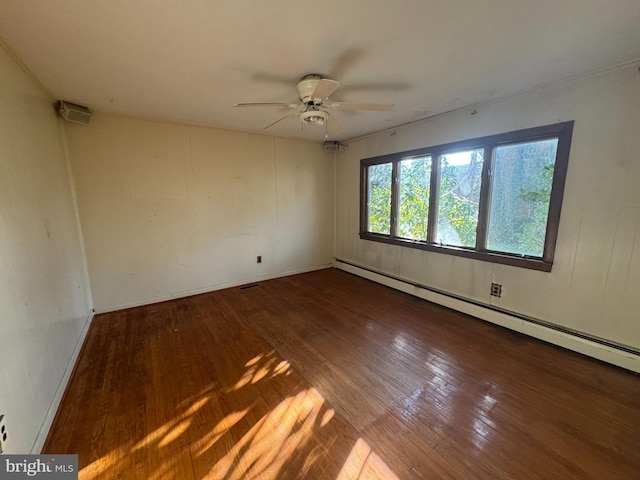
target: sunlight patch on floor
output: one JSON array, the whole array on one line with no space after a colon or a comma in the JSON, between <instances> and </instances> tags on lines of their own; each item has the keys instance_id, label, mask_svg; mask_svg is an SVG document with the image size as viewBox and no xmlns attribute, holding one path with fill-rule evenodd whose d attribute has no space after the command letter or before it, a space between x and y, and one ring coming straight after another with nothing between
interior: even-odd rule
<instances>
[{"instance_id":1,"label":"sunlight patch on floor","mask_svg":"<svg viewBox=\"0 0 640 480\"><path fill-rule=\"evenodd\" d=\"M209 472L210 478L223 478L231 480L237 480L256 477L263 479L275 479L285 462L299 449L305 446L310 439L319 413L325 400L314 388L303 391L294 396L286 398L270 412L261 418L233 447L226 456L219 460ZM321 456L321 452L316 451L315 457ZM305 461L311 461L309 457Z\"/></svg>"},{"instance_id":2,"label":"sunlight patch on floor","mask_svg":"<svg viewBox=\"0 0 640 480\"><path fill-rule=\"evenodd\" d=\"M120 450L113 450L113 451L101 457L85 467L79 472L79 477L83 480L94 480L100 478L106 478L106 473L111 469L117 466L125 454Z\"/></svg>"},{"instance_id":3,"label":"sunlight patch on floor","mask_svg":"<svg viewBox=\"0 0 640 480\"><path fill-rule=\"evenodd\" d=\"M354 480L358 479L377 480L400 480L386 464L370 447L365 440L359 438L353 447L336 480Z\"/></svg>"},{"instance_id":4,"label":"sunlight patch on floor","mask_svg":"<svg viewBox=\"0 0 640 480\"><path fill-rule=\"evenodd\" d=\"M288 374L290 369L290 364L286 361L281 361L274 366L276 359L273 350L267 354L260 354L245 363L246 370L239 380L231 387L224 392L229 393L237 391L250 384L255 384L265 378L273 378L278 375L283 374Z\"/></svg>"},{"instance_id":5,"label":"sunlight patch on floor","mask_svg":"<svg viewBox=\"0 0 640 480\"><path fill-rule=\"evenodd\" d=\"M219 422L214 429L197 442L198 444L196 452L197 455L202 455L208 450L237 423L249 412L250 408L243 409L245 410L233 412Z\"/></svg>"},{"instance_id":6,"label":"sunlight patch on floor","mask_svg":"<svg viewBox=\"0 0 640 480\"><path fill-rule=\"evenodd\" d=\"M237 391L291 372L291 366L288 361L277 359L273 352L257 355L246 363L243 370L227 388L211 385L190 398L180 402L176 408L180 413L135 443L126 443L83 468L78 474L81 480L105 480L113 478L145 478L149 480L168 480L193 471L195 459L211 458L213 465L205 465L199 474L201 478L236 480L254 478L263 480L276 479L283 473L291 474L294 468L299 479L323 471L323 461L327 455L344 454L333 449L337 435L317 434L335 418L335 410L327 406L324 397L314 388L309 388L287 397L256 421L246 424L250 413L255 413L258 403L238 405L238 409L220 418L211 430L204 432L198 429L199 424L210 412L219 411L218 402L224 402L223 397L234 398ZM343 479L398 479L393 473L361 437L352 448L338 478Z\"/></svg>"}]
</instances>

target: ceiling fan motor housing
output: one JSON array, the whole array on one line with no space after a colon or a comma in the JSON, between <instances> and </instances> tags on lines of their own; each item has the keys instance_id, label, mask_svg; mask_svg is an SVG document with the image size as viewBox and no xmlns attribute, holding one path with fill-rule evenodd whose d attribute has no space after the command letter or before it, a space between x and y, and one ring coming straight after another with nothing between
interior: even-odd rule
<instances>
[{"instance_id":1,"label":"ceiling fan motor housing","mask_svg":"<svg viewBox=\"0 0 640 480\"><path fill-rule=\"evenodd\" d=\"M304 77L297 85L297 90L299 98L304 104L309 105L320 105L325 99L319 98L313 98L313 94L322 78L320 75L312 74Z\"/></svg>"}]
</instances>

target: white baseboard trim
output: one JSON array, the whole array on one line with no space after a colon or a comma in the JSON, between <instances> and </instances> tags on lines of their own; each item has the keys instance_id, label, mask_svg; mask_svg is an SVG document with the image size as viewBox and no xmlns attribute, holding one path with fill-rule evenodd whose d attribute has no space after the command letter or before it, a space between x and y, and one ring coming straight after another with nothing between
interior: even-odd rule
<instances>
[{"instance_id":1,"label":"white baseboard trim","mask_svg":"<svg viewBox=\"0 0 640 480\"><path fill-rule=\"evenodd\" d=\"M70 379L90 326L94 316L94 312L92 310L86 320L63 375L50 404L30 452L32 454L40 454L48 435L63 396Z\"/></svg>"},{"instance_id":2,"label":"white baseboard trim","mask_svg":"<svg viewBox=\"0 0 640 480\"><path fill-rule=\"evenodd\" d=\"M281 272L269 275L252 277L234 282L220 284L207 286L200 288L176 292L166 295L161 295L142 299L132 302L128 302L105 307L94 307L96 314L105 313L152 304L211 292L269 280L304 273L330 268L334 266L333 262L329 263L301 269Z\"/></svg>"},{"instance_id":3,"label":"white baseboard trim","mask_svg":"<svg viewBox=\"0 0 640 480\"><path fill-rule=\"evenodd\" d=\"M548 342L640 374L640 355L607 343L600 343L595 339L591 340L585 335L575 334L562 330L558 330L534 321L528 320L522 316L496 310L495 308L441 293L429 289L404 280L336 259L335 264L336 268L426 300L527 335Z\"/></svg>"}]
</instances>

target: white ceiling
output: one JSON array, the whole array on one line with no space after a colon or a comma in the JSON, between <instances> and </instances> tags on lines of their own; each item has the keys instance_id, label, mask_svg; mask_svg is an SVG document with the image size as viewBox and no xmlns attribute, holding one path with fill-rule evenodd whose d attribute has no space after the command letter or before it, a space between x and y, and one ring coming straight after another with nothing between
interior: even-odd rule
<instances>
[{"instance_id":1,"label":"white ceiling","mask_svg":"<svg viewBox=\"0 0 640 480\"><path fill-rule=\"evenodd\" d=\"M394 103L393 112L334 112L346 130L330 139L345 140L490 99L640 58L640 0L161 0L0 0L0 36L54 97L88 106L92 110L257 132L291 111L274 108L233 108L236 102L291 102L297 99L295 84L305 74L318 73L341 82L343 86L330 98L335 101ZM324 141L324 128L307 126L302 132L299 120L292 118L266 130L266 134Z\"/></svg>"}]
</instances>

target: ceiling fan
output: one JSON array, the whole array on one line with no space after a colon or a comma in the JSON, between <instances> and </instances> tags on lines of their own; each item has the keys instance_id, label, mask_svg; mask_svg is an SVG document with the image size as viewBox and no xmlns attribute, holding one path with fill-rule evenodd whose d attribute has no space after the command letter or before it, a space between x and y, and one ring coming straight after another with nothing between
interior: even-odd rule
<instances>
[{"instance_id":1,"label":"ceiling fan","mask_svg":"<svg viewBox=\"0 0 640 480\"><path fill-rule=\"evenodd\" d=\"M394 108L393 104L358 103L352 102L329 102L328 98L341 86L340 82L323 77L317 74L305 75L296 85L299 103L239 103L233 106L238 107L263 107L296 108L301 110L287 115L266 126L265 130L288 118L299 117L302 125L325 126L325 137L328 131L337 133L343 130L335 116L329 115L328 109L344 110L377 111L388 111Z\"/></svg>"}]
</instances>

